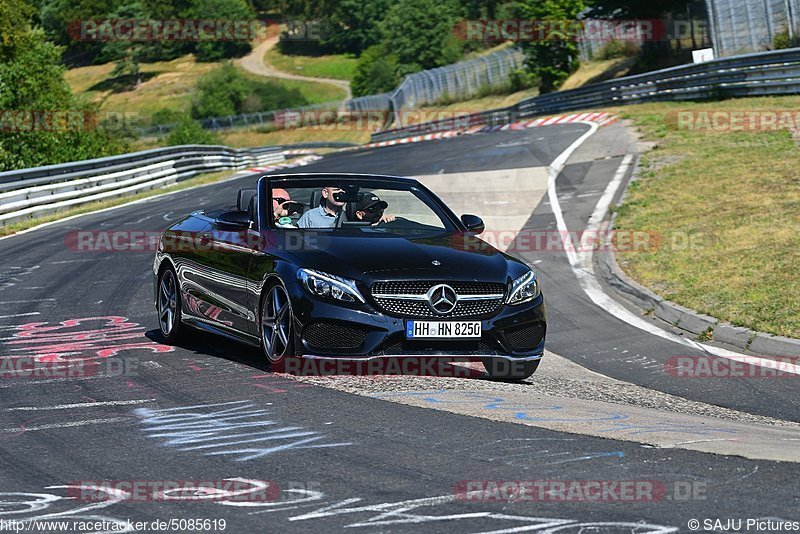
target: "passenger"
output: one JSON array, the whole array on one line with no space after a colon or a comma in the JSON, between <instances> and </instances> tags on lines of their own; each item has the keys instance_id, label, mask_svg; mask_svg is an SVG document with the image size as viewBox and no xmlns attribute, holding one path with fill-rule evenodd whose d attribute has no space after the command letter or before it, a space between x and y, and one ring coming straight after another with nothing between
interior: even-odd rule
<instances>
[{"instance_id":1,"label":"passenger","mask_svg":"<svg viewBox=\"0 0 800 534\"><path fill-rule=\"evenodd\" d=\"M322 188L321 192L322 198L319 206L308 210L299 220L297 224L300 228L331 228L335 227L337 217L344 207L347 202L340 202L334 199L334 194L344 192L341 188L329 186Z\"/></svg>"}]
</instances>

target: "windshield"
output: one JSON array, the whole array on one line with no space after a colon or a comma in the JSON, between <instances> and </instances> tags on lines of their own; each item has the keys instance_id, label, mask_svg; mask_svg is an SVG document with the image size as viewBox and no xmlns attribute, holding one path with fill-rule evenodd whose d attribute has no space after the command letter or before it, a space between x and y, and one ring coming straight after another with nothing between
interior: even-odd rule
<instances>
[{"instance_id":1,"label":"windshield","mask_svg":"<svg viewBox=\"0 0 800 534\"><path fill-rule=\"evenodd\" d=\"M319 182L280 180L270 181L269 199L274 227L290 230L310 229L335 231L366 235L387 234L411 234L415 235L434 234L456 230L447 215L423 190L408 184L393 184L385 182L348 181L339 179L334 183Z\"/></svg>"}]
</instances>

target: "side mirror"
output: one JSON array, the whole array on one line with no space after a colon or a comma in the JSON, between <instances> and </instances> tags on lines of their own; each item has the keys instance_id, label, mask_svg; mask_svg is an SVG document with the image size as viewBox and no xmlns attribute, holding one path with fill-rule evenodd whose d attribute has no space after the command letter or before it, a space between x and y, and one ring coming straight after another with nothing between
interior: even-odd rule
<instances>
[{"instance_id":1,"label":"side mirror","mask_svg":"<svg viewBox=\"0 0 800 534\"><path fill-rule=\"evenodd\" d=\"M221 226L239 229L246 229L250 227L250 217L248 211L230 211L220 214L216 220L216 223Z\"/></svg>"},{"instance_id":2,"label":"side mirror","mask_svg":"<svg viewBox=\"0 0 800 534\"><path fill-rule=\"evenodd\" d=\"M479 217L475 215L467 214L463 214L461 218L462 223L466 226L467 230L476 234L481 234L485 230L485 226L483 220Z\"/></svg>"}]
</instances>

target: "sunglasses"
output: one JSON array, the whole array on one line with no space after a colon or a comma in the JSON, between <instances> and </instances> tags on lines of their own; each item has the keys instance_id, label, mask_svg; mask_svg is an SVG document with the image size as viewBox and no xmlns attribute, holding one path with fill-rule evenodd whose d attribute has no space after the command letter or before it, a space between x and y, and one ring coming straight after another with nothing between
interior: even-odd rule
<instances>
[{"instance_id":1,"label":"sunglasses","mask_svg":"<svg viewBox=\"0 0 800 534\"><path fill-rule=\"evenodd\" d=\"M290 200L291 199L288 199L280 197L273 197L272 201L279 203L277 204L282 204Z\"/></svg>"},{"instance_id":2,"label":"sunglasses","mask_svg":"<svg viewBox=\"0 0 800 534\"><path fill-rule=\"evenodd\" d=\"M358 211L362 211L370 213L375 213L380 211L384 211L384 208L382 208L378 205L377 204L366 208L362 210L358 210Z\"/></svg>"}]
</instances>

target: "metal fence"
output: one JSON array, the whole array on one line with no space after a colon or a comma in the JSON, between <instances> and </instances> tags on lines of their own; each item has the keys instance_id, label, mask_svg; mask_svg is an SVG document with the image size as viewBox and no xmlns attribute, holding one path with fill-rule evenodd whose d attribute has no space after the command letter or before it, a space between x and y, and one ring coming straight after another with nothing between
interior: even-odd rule
<instances>
[{"instance_id":1,"label":"metal fence","mask_svg":"<svg viewBox=\"0 0 800 534\"><path fill-rule=\"evenodd\" d=\"M407 75L398 87L392 92L294 108L206 119L199 121L203 128L215 131L256 126L269 127L282 124L283 118L290 114L308 116L311 112L340 110L354 112L375 111L379 112L396 111L434 103L447 99L466 99L477 95L484 91L500 88L508 84L511 71L522 66L524 56L518 49L508 48L476 58L437 68ZM162 136L170 132L176 124L149 126L140 130L140 137Z\"/></svg>"},{"instance_id":2,"label":"metal fence","mask_svg":"<svg viewBox=\"0 0 800 534\"><path fill-rule=\"evenodd\" d=\"M781 33L791 31L796 40L800 25L800 0L706 0L708 14L713 44L717 57L721 57L750 52L757 52L772 49L775 36Z\"/></svg>"},{"instance_id":3,"label":"metal fence","mask_svg":"<svg viewBox=\"0 0 800 534\"><path fill-rule=\"evenodd\" d=\"M616 44L633 44L640 48L649 48L657 50L661 55L678 57L681 53L714 46L711 40L710 26L704 7L700 8L694 4L687 7L685 12L668 13L662 19L650 21L653 25L653 38L643 32L632 31L632 20L607 20L589 19L588 22L597 25L601 23L605 34L600 37L589 35L584 31L577 41L580 60L589 61L598 57L606 46L612 41L611 35L623 36Z\"/></svg>"},{"instance_id":4,"label":"metal fence","mask_svg":"<svg viewBox=\"0 0 800 534\"><path fill-rule=\"evenodd\" d=\"M434 69L409 74L390 96L395 111L438 103L444 100L463 100L477 95L484 91L508 86L510 73L523 65L524 55L516 48L508 48L484 56Z\"/></svg>"},{"instance_id":5,"label":"metal fence","mask_svg":"<svg viewBox=\"0 0 800 534\"><path fill-rule=\"evenodd\" d=\"M554 92L524 100L512 107L488 111L457 119L450 119L379 132L372 136L372 141L383 141L436 131L441 131L481 124L490 116L495 123L500 120L510 123L522 118L602 107L661 101L703 100L755 96L766 96L800 94L800 47L757 54L751 54L670 68L638 75L619 78L571 90Z\"/></svg>"}]
</instances>

